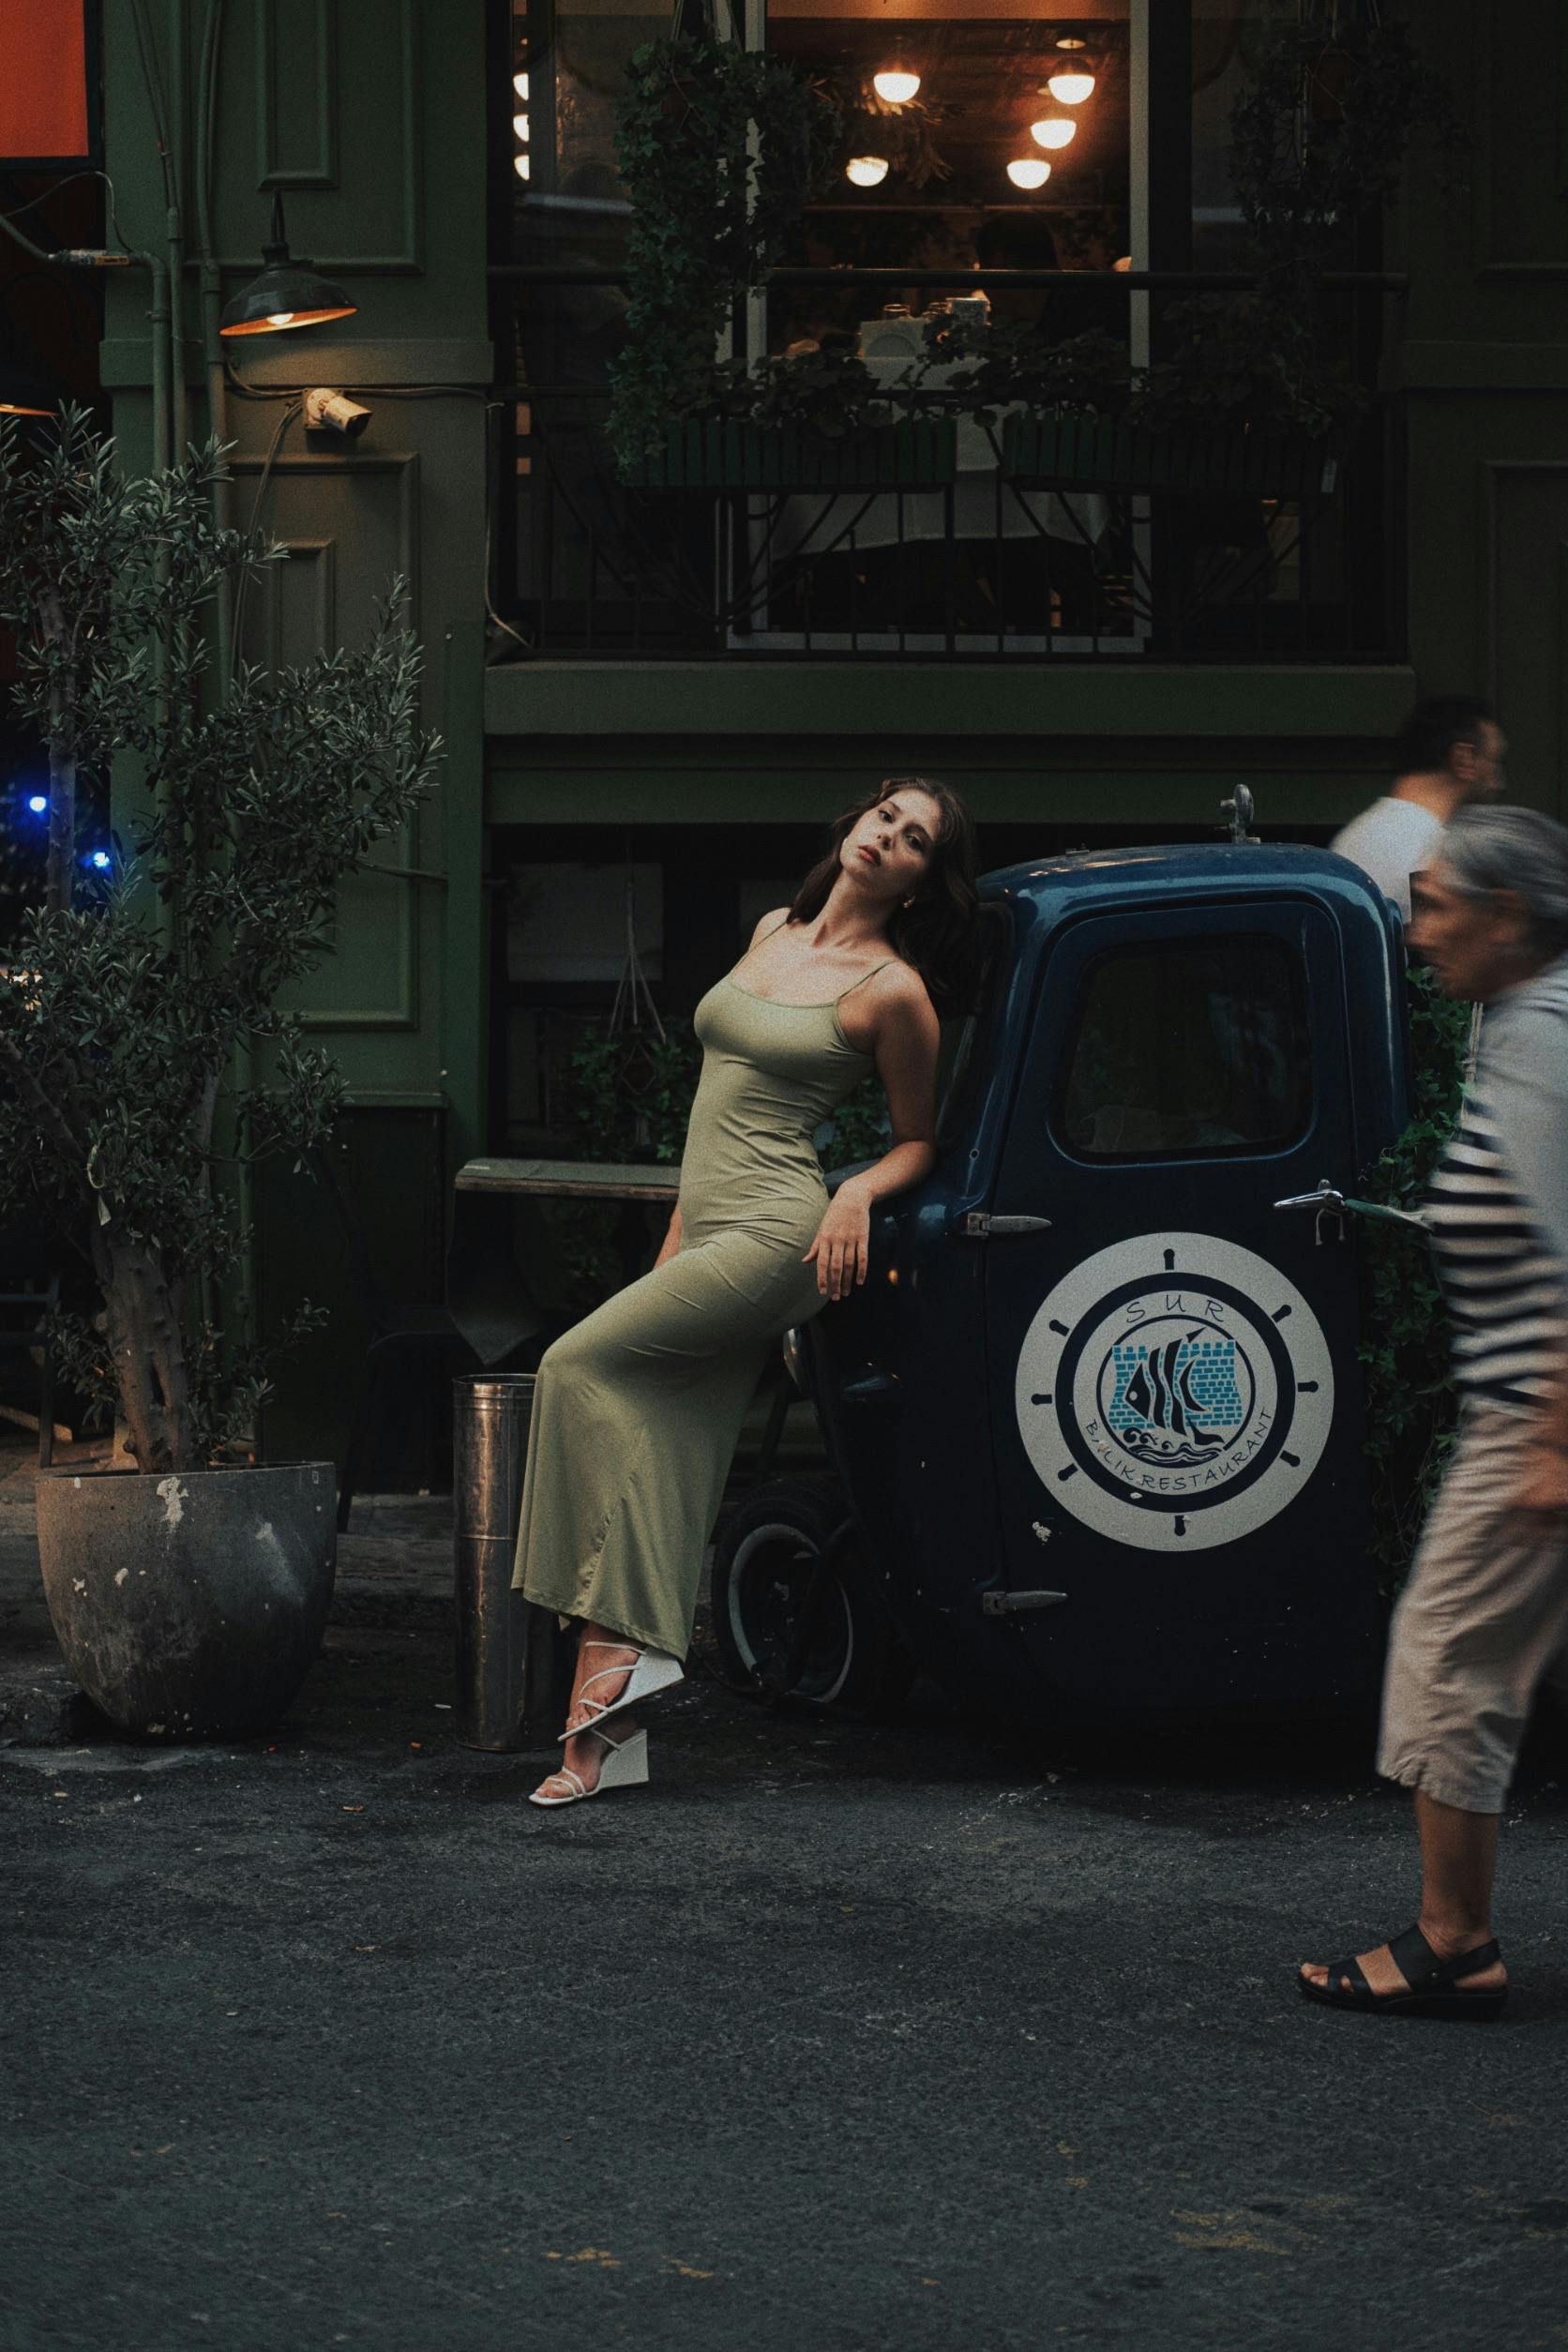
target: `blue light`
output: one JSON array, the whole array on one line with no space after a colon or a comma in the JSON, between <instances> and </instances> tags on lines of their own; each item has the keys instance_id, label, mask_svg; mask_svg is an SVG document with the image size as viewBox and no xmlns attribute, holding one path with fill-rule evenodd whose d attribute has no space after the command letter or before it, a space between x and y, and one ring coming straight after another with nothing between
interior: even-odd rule
<instances>
[{"instance_id":1,"label":"blue light","mask_svg":"<svg viewBox=\"0 0 1568 2352\"><path fill-rule=\"evenodd\" d=\"M48 812L49 803L47 795L39 793L29 794L26 805L29 810L37 816Z\"/></svg>"},{"instance_id":2,"label":"blue light","mask_svg":"<svg viewBox=\"0 0 1568 2352\"><path fill-rule=\"evenodd\" d=\"M110 853L100 848L91 854L90 863L96 869L104 870L110 867L112 861Z\"/></svg>"}]
</instances>

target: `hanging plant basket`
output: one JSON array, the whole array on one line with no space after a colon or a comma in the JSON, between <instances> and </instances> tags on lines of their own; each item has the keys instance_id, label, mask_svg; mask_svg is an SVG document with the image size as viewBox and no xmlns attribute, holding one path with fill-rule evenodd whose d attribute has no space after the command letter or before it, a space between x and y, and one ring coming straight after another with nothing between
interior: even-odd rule
<instances>
[{"instance_id":1,"label":"hanging plant basket","mask_svg":"<svg viewBox=\"0 0 1568 2352\"><path fill-rule=\"evenodd\" d=\"M621 477L628 486L656 490L908 490L942 488L956 479L956 426L952 418L907 418L854 435L833 436L736 420L685 420L669 426L664 448L621 467Z\"/></svg>"},{"instance_id":2,"label":"hanging plant basket","mask_svg":"<svg viewBox=\"0 0 1568 2352\"><path fill-rule=\"evenodd\" d=\"M1120 419L1057 414L1022 414L1004 420L1002 477L1023 487L1065 486L1210 495L1226 493L1303 500L1330 495L1336 485L1341 447L1296 434L1260 432L1232 426L1171 427L1158 430Z\"/></svg>"}]
</instances>

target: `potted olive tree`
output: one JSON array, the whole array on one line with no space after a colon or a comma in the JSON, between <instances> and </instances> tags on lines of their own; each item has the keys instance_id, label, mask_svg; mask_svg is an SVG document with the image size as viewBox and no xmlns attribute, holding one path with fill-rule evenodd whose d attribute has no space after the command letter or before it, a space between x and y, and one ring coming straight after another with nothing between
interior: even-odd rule
<instances>
[{"instance_id":1,"label":"potted olive tree","mask_svg":"<svg viewBox=\"0 0 1568 2352\"><path fill-rule=\"evenodd\" d=\"M254 1465L249 1440L268 1374L233 1286L245 1252L243 1168L267 1152L307 1153L325 1134L339 1105L336 1075L278 1000L326 948L338 884L409 819L431 783L439 747L419 725L419 655L390 600L363 650L335 650L274 675L242 666L231 681L212 674L203 625L218 589L281 558L279 550L215 524L211 492L223 462L216 445L152 479L127 480L85 417L71 412L41 445L0 419L0 615L19 639L15 707L47 745L52 805L45 902L28 913L0 978L0 1185L11 1207L47 1214L86 1255L99 1309L63 1321L56 1339L69 1377L120 1422L134 1469L42 1473L38 1485L39 1542L47 1600L67 1661L88 1694L120 1726L146 1735L228 1736L257 1727L289 1703L316 1653L331 1592L335 1515L331 1464ZM134 775L143 812L123 845L83 852L77 789L106 792L112 773L123 796ZM294 1336L317 1319L302 1306Z\"/></svg>"}]
</instances>

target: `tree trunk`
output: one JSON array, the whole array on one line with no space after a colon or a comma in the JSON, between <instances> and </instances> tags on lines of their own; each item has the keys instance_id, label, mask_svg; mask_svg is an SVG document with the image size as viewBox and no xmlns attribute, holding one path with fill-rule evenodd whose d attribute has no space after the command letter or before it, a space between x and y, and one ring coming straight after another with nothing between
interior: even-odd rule
<instances>
[{"instance_id":1,"label":"tree trunk","mask_svg":"<svg viewBox=\"0 0 1568 2352\"><path fill-rule=\"evenodd\" d=\"M94 1238L95 1265L105 1300L108 1337L132 1452L143 1472L189 1470L204 1467L195 1444L181 1315L181 1286L170 1282L154 1252L110 1241L102 1228Z\"/></svg>"},{"instance_id":2,"label":"tree trunk","mask_svg":"<svg viewBox=\"0 0 1568 2352\"><path fill-rule=\"evenodd\" d=\"M75 879L76 791L77 764L68 719L68 697L64 685L57 679L51 686L48 739L50 783L45 904L68 912L72 904ZM51 590L40 596L39 609L45 638L53 648L64 644L68 634L59 595Z\"/></svg>"}]
</instances>

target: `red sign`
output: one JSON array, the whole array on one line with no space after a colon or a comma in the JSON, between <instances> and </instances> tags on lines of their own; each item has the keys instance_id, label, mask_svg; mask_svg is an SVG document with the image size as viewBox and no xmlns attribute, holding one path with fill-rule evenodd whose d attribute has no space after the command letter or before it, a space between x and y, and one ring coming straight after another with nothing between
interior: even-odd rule
<instances>
[{"instance_id":1,"label":"red sign","mask_svg":"<svg viewBox=\"0 0 1568 2352\"><path fill-rule=\"evenodd\" d=\"M84 160L91 153L87 86L86 0L0 0L0 163Z\"/></svg>"}]
</instances>

